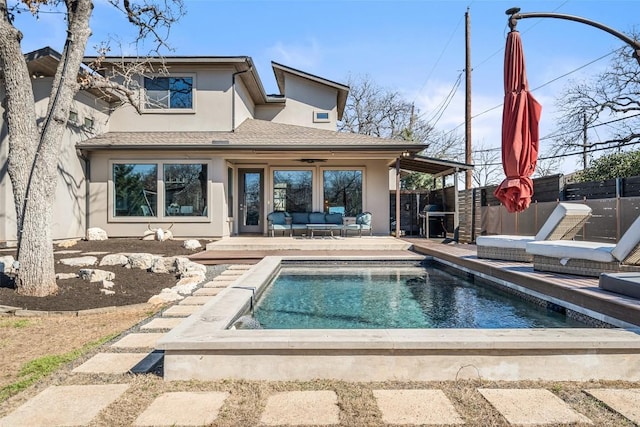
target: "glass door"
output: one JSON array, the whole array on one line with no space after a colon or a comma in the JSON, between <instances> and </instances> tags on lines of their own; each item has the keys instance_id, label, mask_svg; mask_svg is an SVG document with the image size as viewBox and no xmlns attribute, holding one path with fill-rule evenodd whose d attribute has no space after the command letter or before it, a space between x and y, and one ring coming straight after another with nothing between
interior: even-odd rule
<instances>
[{"instance_id":1,"label":"glass door","mask_svg":"<svg viewBox=\"0 0 640 427\"><path fill-rule=\"evenodd\" d=\"M263 170L249 169L239 169L238 173L239 179L239 199L238 203L239 223L239 233L263 233Z\"/></svg>"}]
</instances>

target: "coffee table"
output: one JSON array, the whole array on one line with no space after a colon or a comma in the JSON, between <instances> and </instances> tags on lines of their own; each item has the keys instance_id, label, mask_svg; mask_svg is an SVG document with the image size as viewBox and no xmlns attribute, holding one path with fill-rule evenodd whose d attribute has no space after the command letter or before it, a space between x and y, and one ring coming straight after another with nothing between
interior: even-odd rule
<instances>
[{"instance_id":1,"label":"coffee table","mask_svg":"<svg viewBox=\"0 0 640 427\"><path fill-rule=\"evenodd\" d=\"M341 225L335 224L306 224L307 229L308 233L307 233L312 239L314 236L314 231L320 231L329 232L332 238L334 236L333 231L337 229L341 231Z\"/></svg>"}]
</instances>

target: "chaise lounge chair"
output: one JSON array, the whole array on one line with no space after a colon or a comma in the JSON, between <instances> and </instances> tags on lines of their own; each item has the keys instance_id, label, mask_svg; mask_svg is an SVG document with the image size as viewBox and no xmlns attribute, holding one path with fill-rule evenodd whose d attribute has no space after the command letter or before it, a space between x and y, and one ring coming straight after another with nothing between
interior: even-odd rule
<instances>
[{"instance_id":1,"label":"chaise lounge chair","mask_svg":"<svg viewBox=\"0 0 640 427\"><path fill-rule=\"evenodd\" d=\"M583 204L562 202L558 204L547 220L535 236L499 235L481 236L476 239L477 253L478 258L527 262L533 262L533 255L526 253L526 244L533 241L554 240L572 240L591 215L591 208Z\"/></svg>"},{"instance_id":2,"label":"chaise lounge chair","mask_svg":"<svg viewBox=\"0 0 640 427\"><path fill-rule=\"evenodd\" d=\"M527 243L526 251L533 256L534 270L598 277L603 272L614 272L640 271L640 215L633 223L616 244L585 241L537 241Z\"/></svg>"}]
</instances>

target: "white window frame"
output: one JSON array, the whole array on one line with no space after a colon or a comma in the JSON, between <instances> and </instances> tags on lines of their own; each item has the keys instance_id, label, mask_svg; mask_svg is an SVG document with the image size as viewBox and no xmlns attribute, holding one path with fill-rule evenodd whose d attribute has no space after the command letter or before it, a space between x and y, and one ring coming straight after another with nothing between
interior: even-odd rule
<instances>
[{"instance_id":1,"label":"white window frame","mask_svg":"<svg viewBox=\"0 0 640 427\"><path fill-rule=\"evenodd\" d=\"M330 123L331 121L331 111L317 110L313 112L313 122L316 123ZM322 114L326 114L328 118L320 118L319 115Z\"/></svg>"}]
</instances>

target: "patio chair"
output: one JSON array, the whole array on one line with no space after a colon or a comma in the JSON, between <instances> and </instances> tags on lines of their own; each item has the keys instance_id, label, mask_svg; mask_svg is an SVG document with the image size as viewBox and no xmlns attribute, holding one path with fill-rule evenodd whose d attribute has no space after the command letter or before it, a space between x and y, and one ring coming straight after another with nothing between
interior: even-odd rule
<instances>
[{"instance_id":1,"label":"patio chair","mask_svg":"<svg viewBox=\"0 0 640 427\"><path fill-rule=\"evenodd\" d=\"M267 216L268 230L273 238L276 230L283 232L283 236L288 230L290 237L292 234L292 228L290 219L289 215L285 212L280 211L270 212Z\"/></svg>"},{"instance_id":2,"label":"patio chair","mask_svg":"<svg viewBox=\"0 0 640 427\"><path fill-rule=\"evenodd\" d=\"M372 228L371 224L372 220L372 214L369 212L365 212L357 215L355 223L351 224L347 224L342 227L347 238L349 231L357 231L359 236L362 236L363 231L368 232L369 236L373 235L372 234Z\"/></svg>"},{"instance_id":3,"label":"patio chair","mask_svg":"<svg viewBox=\"0 0 640 427\"><path fill-rule=\"evenodd\" d=\"M640 215L633 223L616 244L585 241L536 241L527 243L526 251L533 256L534 270L598 277L603 272L613 272L640 271Z\"/></svg>"},{"instance_id":4,"label":"patio chair","mask_svg":"<svg viewBox=\"0 0 640 427\"><path fill-rule=\"evenodd\" d=\"M477 254L478 258L525 262L533 262L533 256L526 251L526 244L533 241L558 240L572 240L591 215L591 208L583 204L562 202L558 204L549 217L535 236L500 235L482 236L476 238Z\"/></svg>"}]
</instances>

